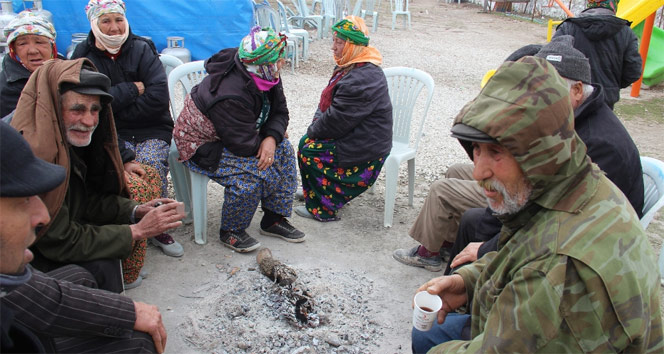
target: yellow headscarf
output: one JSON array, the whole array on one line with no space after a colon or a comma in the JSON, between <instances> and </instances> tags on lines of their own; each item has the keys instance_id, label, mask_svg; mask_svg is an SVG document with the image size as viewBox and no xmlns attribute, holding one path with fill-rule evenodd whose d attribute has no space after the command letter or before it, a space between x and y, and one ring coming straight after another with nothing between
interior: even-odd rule
<instances>
[{"instance_id":1,"label":"yellow headscarf","mask_svg":"<svg viewBox=\"0 0 664 354\"><path fill-rule=\"evenodd\" d=\"M380 66L382 63L382 56L376 48L368 45L366 46L354 44L347 40L343 49L341 58L335 58L335 62L340 68L344 68L356 63L368 62ZM351 21L356 26L367 36L368 34L368 28L362 18L355 16L346 16L345 19Z\"/></svg>"}]
</instances>

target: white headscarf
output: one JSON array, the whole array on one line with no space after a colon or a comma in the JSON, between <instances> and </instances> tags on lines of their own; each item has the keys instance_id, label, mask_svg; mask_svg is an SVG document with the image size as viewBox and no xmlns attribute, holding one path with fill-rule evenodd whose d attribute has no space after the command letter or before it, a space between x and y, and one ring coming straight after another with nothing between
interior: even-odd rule
<instances>
[{"instance_id":1,"label":"white headscarf","mask_svg":"<svg viewBox=\"0 0 664 354\"><path fill-rule=\"evenodd\" d=\"M124 34L110 36L103 33L99 28L98 23L99 17L106 14L113 13L117 13L125 16L126 7L122 0L90 0L85 9L86 10L86 14L90 22L92 32L96 39L95 44L98 49L107 51L111 54L117 54L127 39L129 34L129 25L125 18L125 29Z\"/></svg>"}]
</instances>

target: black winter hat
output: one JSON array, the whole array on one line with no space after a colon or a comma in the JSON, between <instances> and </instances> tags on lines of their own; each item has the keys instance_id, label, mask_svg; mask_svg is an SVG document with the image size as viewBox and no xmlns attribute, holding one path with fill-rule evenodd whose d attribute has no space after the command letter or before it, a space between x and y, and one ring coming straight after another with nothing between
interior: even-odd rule
<instances>
[{"instance_id":1,"label":"black winter hat","mask_svg":"<svg viewBox=\"0 0 664 354\"><path fill-rule=\"evenodd\" d=\"M546 59L549 63L553 65L561 76L565 78L577 81L581 81L585 84L591 84L591 70L589 61L582 52L574 48L574 37L567 35L560 35L553 38L550 43L544 45L541 49L535 56Z\"/></svg>"},{"instance_id":2,"label":"black winter hat","mask_svg":"<svg viewBox=\"0 0 664 354\"><path fill-rule=\"evenodd\" d=\"M38 195L52 190L64 182L66 175L65 169L61 166L49 163L36 157L27 141L23 138L21 134L7 123L0 121L0 197L26 197Z\"/></svg>"}]
</instances>

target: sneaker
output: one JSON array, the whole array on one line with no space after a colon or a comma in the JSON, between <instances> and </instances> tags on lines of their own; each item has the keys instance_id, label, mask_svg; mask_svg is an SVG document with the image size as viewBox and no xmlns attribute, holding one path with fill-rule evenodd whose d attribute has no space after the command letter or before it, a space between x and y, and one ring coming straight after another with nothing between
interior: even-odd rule
<instances>
[{"instance_id":1,"label":"sneaker","mask_svg":"<svg viewBox=\"0 0 664 354\"><path fill-rule=\"evenodd\" d=\"M440 255L429 257L423 257L418 254L418 248L421 246L417 246L411 249L399 249L393 252L393 257L394 259L404 264L411 266L417 267L421 267L433 272L441 271L443 267L442 259Z\"/></svg>"},{"instance_id":2,"label":"sneaker","mask_svg":"<svg viewBox=\"0 0 664 354\"><path fill-rule=\"evenodd\" d=\"M278 237L286 241L291 242L297 243L305 241L305 234L294 227L289 222L286 218L282 218L281 221L274 224L266 229L260 229L260 233L263 235Z\"/></svg>"},{"instance_id":3,"label":"sneaker","mask_svg":"<svg viewBox=\"0 0 664 354\"><path fill-rule=\"evenodd\" d=\"M304 195L302 190L299 190L295 192L295 196L294 194L296 200L303 201L305 200Z\"/></svg>"},{"instance_id":4,"label":"sneaker","mask_svg":"<svg viewBox=\"0 0 664 354\"><path fill-rule=\"evenodd\" d=\"M141 275L139 275L135 281L130 283L124 283L124 290L127 290L135 288L141 285L143 279Z\"/></svg>"},{"instance_id":5,"label":"sneaker","mask_svg":"<svg viewBox=\"0 0 664 354\"><path fill-rule=\"evenodd\" d=\"M159 247L166 255L174 257L180 257L184 254L184 250L181 244L176 241L168 234L163 233L150 239L150 243L155 246Z\"/></svg>"},{"instance_id":6,"label":"sneaker","mask_svg":"<svg viewBox=\"0 0 664 354\"><path fill-rule=\"evenodd\" d=\"M220 240L224 246L232 249L237 252L243 253L250 252L257 249L261 246L260 242L248 235L244 229L240 231L220 231Z\"/></svg>"},{"instance_id":7,"label":"sneaker","mask_svg":"<svg viewBox=\"0 0 664 354\"><path fill-rule=\"evenodd\" d=\"M307 210L306 206L298 206L294 208L293 209L295 213L296 214L302 217L310 219L314 219L314 216Z\"/></svg>"}]
</instances>

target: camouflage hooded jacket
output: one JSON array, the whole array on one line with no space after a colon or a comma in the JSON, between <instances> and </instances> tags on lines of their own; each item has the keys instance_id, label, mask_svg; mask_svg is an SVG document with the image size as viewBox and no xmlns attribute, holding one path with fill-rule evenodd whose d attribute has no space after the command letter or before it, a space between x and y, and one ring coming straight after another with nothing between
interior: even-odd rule
<instances>
[{"instance_id":1,"label":"camouflage hooded jacket","mask_svg":"<svg viewBox=\"0 0 664 354\"><path fill-rule=\"evenodd\" d=\"M533 188L528 204L518 213L504 218L497 252L491 252L476 262L456 271L464 280L469 300L472 304L471 341L449 341L433 348L431 352L556 352L663 352L664 348L659 301L660 282L654 254L636 215L624 196L586 156L586 147L574 131L572 110L566 85L549 63L538 58L527 57L519 61L505 63L475 99L465 106L454 121L480 130L494 138L514 156Z\"/></svg>"}]
</instances>

